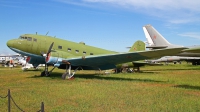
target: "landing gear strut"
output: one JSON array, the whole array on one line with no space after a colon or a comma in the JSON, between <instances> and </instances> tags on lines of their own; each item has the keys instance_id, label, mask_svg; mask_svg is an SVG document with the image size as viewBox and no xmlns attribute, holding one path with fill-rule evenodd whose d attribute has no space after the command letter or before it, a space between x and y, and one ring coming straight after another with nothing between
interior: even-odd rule
<instances>
[{"instance_id":1,"label":"landing gear strut","mask_svg":"<svg viewBox=\"0 0 200 112\"><path fill-rule=\"evenodd\" d=\"M68 66L66 64L66 72L64 74L63 72L62 79L67 79L65 78L69 79L73 79L74 74L75 76L76 69L77 71L79 67L77 67L72 73L71 70L71 65L69 63Z\"/></svg>"},{"instance_id":2,"label":"landing gear strut","mask_svg":"<svg viewBox=\"0 0 200 112\"><path fill-rule=\"evenodd\" d=\"M50 73L56 68L54 67L49 71L48 72L48 67L45 63L45 69L42 73L41 71L41 76L50 76Z\"/></svg>"}]
</instances>

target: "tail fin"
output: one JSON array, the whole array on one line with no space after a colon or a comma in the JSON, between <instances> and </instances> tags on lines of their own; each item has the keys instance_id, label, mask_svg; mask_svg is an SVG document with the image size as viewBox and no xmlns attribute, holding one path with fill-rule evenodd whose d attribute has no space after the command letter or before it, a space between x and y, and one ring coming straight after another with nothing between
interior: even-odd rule
<instances>
[{"instance_id":1,"label":"tail fin","mask_svg":"<svg viewBox=\"0 0 200 112\"><path fill-rule=\"evenodd\" d=\"M146 50L145 49L145 43L143 41L137 40L139 41L136 41L130 49L129 52L142 51Z\"/></svg>"},{"instance_id":2,"label":"tail fin","mask_svg":"<svg viewBox=\"0 0 200 112\"><path fill-rule=\"evenodd\" d=\"M149 46L146 47L149 48L155 49L166 48L171 48L178 47L182 47L184 46L174 45L172 44L167 41L155 28L154 30L154 27L150 25L145 25L143 28L144 32L148 42Z\"/></svg>"}]
</instances>

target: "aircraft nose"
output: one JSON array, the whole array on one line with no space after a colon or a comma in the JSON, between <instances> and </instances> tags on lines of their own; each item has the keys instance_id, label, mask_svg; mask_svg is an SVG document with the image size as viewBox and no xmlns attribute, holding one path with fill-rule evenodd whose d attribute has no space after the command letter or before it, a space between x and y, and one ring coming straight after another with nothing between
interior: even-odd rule
<instances>
[{"instance_id":1,"label":"aircraft nose","mask_svg":"<svg viewBox=\"0 0 200 112\"><path fill-rule=\"evenodd\" d=\"M13 42L14 44L13 40L9 40L8 42L7 40L7 46L9 47L13 47Z\"/></svg>"}]
</instances>

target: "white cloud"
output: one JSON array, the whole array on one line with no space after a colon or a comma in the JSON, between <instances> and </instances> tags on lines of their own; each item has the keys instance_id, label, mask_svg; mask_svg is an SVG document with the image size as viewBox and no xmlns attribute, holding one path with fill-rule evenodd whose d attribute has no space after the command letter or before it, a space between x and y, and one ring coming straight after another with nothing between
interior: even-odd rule
<instances>
[{"instance_id":1,"label":"white cloud","mask_svg":"<svg viewBox=\"0 0 200 112\"><path fill-rule=\"evenodd\" d=\"M56 1L68 4L80 6L89 7L94 7L91 5L89 4L91 3L85 2L82 0L54 0L52 1Z\"/></svg>"},{"instance_id":2,"label":"white cloud","mask_svg":"<svg viewBox=\"0 0 200 112\"><path fill-rule=\"evenodd\" d=\"M135 10L146 14L164 19L170 23L177 24L187 23L199 21L200 19L200 10L199 5L200 7L200 1L194 0L193 1L189 0L82 0L86 2L101 3L108 3L113 5L117 5L130 10Z\"/></svg>"},{"instance_id":3,"label":"white cloud","mask_svg":"<svg viewBox=\"0 0 200 112\"><path fill-rule=\"evenodd\" d=\"M119 5L123 7L129 7L131 8L132 6L140 8L154 9L165 10L172 10L177 9L175 10L182 9L183 9L195 11L200 11L199 7L200 3L200 1L195 0L191 1L187 0L82 0L83 2L100 3L107 3Z\"/></svg>"},{"instance_id":4,"label":"white cloud","mask_svg":"<svg viewBox=\"0 0 200 112\"><path fill-rule=\"evenodd\" d=\"M180 36L192 38L199 39L200 41L200 33L194 32L186 32L188 33L177 34Z\"/></svg>"},{"instance_id":5,"label":"white cloud","mask_svg":"<svg viewBox=\"0 0 200 112\"><path fill-rule=\"evenodd\" d=\"M64 2L70 4L82 6L95 7L95 5L107 5L113 6L119 8L123 8L125 9L134 11L145 14L155 17L157 17L161 19L170 23L177 24L189 23L194 22L200 21L200 10L199 5L200 7L200 1L198 0L57 0L55 1Z\"/></svg>"}]
</instances>

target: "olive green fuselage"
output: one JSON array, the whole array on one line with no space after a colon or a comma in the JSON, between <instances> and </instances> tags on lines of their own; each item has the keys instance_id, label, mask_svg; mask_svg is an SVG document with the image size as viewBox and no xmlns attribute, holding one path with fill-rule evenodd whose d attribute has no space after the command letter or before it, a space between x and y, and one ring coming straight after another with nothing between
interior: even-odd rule
<instances>
[{"instance_id":1,"label":"olive green fuselage","mask_svg":"<svg viewBox=\"0 0 200 112\"><path fill-rule=\"evenodd\" d=\"M38 35L24 34L26 35L21 35L19 39L16 39L16 43L15 41L16 46L14 47L21 47L17 49L21 49L23 51L34 54L41 55L41 53L45 53L47 52L49 48L52 43L53 42L54 42L53 49L52 47L52 52L55 50L56 51L58 51L57 54L53 53L52 54L52 56L55 55L59 56L61 58L66 58L69 56L84 56L93 55L106 54L117 53L112 51L111 51L86 45L83 43L77 43L69 41L56 38L48 36ZM20 46L16 45L18 44L22 44ZM31 38L29 39L24 39L26 38Z\"/></svg>"}]
</instances>

